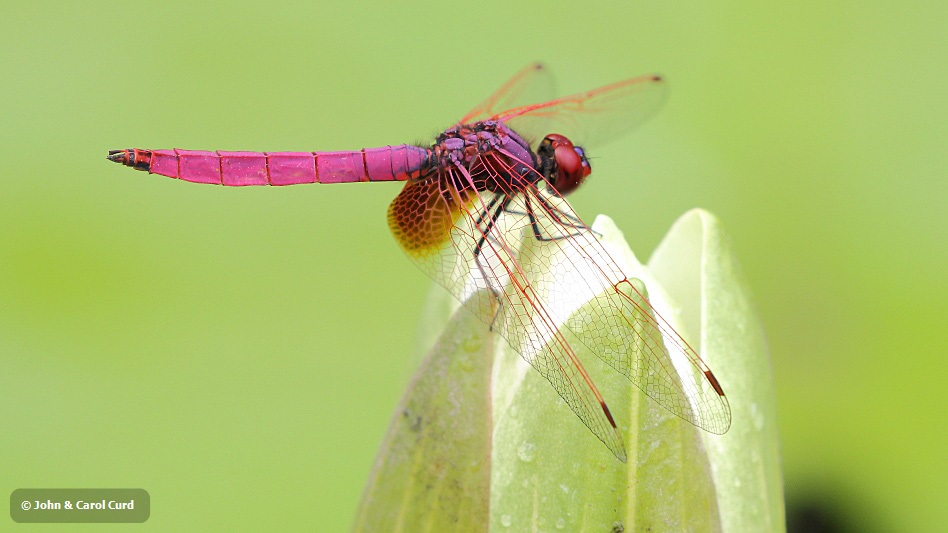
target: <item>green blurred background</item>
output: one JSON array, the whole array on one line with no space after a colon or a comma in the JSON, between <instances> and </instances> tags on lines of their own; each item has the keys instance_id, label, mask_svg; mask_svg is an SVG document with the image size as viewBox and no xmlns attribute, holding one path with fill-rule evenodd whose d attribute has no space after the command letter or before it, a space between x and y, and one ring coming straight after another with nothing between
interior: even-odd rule
<instances>
[{"instance_id":1,"label":"green blurred background","mask_svg":"<svg viewBox=\"0 0 948 533\"><path fill-rule=\"evenodd\" d=\"M543 59L557 75L562 95L643 73L660 72L669 79L670 99L656 118L621 141L591 151L595 173L572 203L588 221L601 212L613 217L641 258L647 258L675 218L696 205L716 213L732 236L768 333L777 388L786 490L791 509L816 508L863 530L931 531L948 524L945 411L948 226L946 222L948 5L943 2L723 2L652 6L637 2L414 3L194 2L5 3L0 10L0 376L0 494L22 487L143 487L152 494L152 518L140 530L347 528L389 418L412 370L414 334L429 282L401 253L386 229L385 209L400 187L394 184L231 189L182 183L125 169L104 160L107 149L128 147L251 150L335 150L428 140L528 62Z\"/></svg>"}]
</instances>

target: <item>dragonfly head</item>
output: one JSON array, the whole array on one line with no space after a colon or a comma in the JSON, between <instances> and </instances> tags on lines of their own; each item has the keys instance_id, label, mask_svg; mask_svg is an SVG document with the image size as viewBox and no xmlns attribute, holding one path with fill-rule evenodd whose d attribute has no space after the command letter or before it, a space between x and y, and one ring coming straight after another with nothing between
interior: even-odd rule
<instances>
[{"instance_id":1,"label":"dragonfly head","mask_svg":"<svg viewBox=\"0 0 948 533\"><path fill-rule=\"evenodd\" d=\"M539 148L538 153L543 161L544 173L550 183L559 194L565 196L580 186L591 171L589 163L582 148L574 145L568 138L559 134L549 134L544 138Z\"/></svg>"}]
</instances>

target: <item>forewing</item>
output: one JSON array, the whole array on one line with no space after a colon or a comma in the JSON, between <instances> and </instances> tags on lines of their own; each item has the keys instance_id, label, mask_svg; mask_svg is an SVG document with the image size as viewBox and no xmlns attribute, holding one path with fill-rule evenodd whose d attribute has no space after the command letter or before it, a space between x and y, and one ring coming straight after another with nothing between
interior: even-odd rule
<instances>
[{"instance_id":1,"label":"forewing","mask_svg":"<svg viewBox=\"0 0 948 533\"><path fill-rule=\"evenodd\" d=\"M411 259L497 332L548 381L589 429L622 461L626 458L623 442L613 418L600 394L544 305L544 298L531 286L527 273L540 267L524 268L519 262L520 235L530 226L517 210L523 206L504 205L505 195L489 193L461 197L445 184L454 182L455 176L441 176L422 182L409 184L390 206L389 219L393 233Z\"/></svg>"},{"instance_id":2,"label":"forewing","mask_svg":"<svg viewBox=\"0 0 948 533\"><path fill-rule=\"evenodd\" d=\"M555 94L555 81L548 69L541 63L535 63L525 67L518 72L495 92L464 116L460 122L464 124L486 119L504 110L547 101L553 98Z\"/></svg>"},{"instance_id":3,"label":"forewing","mask_svg":"<svg viewBox=\"0 0 948 533\"><path fill-rule=\"evenodd\" d=\"M726 433L731 421L730 407L717 380L695 351L649 303L644 284L625 275L590 229L585 226L565 200L547 190L531 186L523 194L526 211L532 214L532 229L520 249L520 263L532 285L548 299L544 303L556 324L565 324L565 339L576 347L580 342L611 366L626 376L649 396L676 415L707 431L718 434Z\"/></svg>"},{"instance_id":4,"label":"forewing","mask_svg":"<svg viewBox=\"0 0 948 533\"><path fill-rule=\"evenodd\" d=\"M504 122L510 127L527 138L539 140L552 132L564 135L577 145L600 145L627 133L642 123L656 111L664 100L666 91L665 84L659 76L649 75L626 80L586 92L571 95L542 103L517 107L496 113L490 118Z\"/></svg>"}]
</instances>

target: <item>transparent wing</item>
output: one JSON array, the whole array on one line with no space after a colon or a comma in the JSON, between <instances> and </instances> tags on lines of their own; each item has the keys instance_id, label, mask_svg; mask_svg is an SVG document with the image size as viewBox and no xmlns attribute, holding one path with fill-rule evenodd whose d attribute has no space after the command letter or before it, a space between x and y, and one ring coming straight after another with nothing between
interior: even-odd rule
<instances>
[{"instance_id":1,"label":"transparent wing","mask_svg":"<svg viewBox=\"0 0 948 533\"><path fill-rule=\"evenodd\" d=\"M531 227L520 250L520 264L538 292L547 296L545 303L557 324L565 325L565 338L575 346L581 343L615 369L627 377L650 397L679 417L711 433L722 434L728 430L731 420L730 408L724 393L712 372L695 351L649 303L644 284L624 274L591 230L586 227L564 199L549 189L530 186L521 193Z\"/></svg>"},{"instance_id":2,"label":"transparent wing","mask_svg":"<svg viewBox=\"0 0 948 533\"><path fill-rule=\"evenodd\" d=\"M500 333L516 351L549 381L583 423L622 461L626 460L623 442L614 420L602 397L543 303L543 298L535 291L528 273L539 269L525 270L519 261L517 247L524 228L524 217L512 212L524 206L513 206L513 197L495 193L461 194L448 185L464 177L452 175L457 171L445 171L419 183L409 183L389 207L389 225L403 248L418 266L445 287L470 310Z\"/></svg>"},{"instance_id":3,"label":"transparent wing","mask_svg":"<svg viewBox=\"0 0 948 533\"><path fill-rule=\"evenodd\" d=\"M516 191L504 191L518 200L507 216L520 219L513 229L529 228L521 233L523 241L518 247L518 263L523 279L541 299L540 303L556 328L563 332L565 341L576 347L581 343L672 413L709 432L723 434L729 429L731 421L730 407L718 381L696 352L650 304L643 283L625 275L592 231L584 224L565 199L540 180L536 185L521 182ZM484 158L493 171L511 171L510 164L491 152Z\"/></svg>"},{"instance_id":4,"label":"transparent wing","mask_svg":"<svg viewBox=\"0 0 948 533\"><path fill-rule=\"evenodd\" d=\"M555 95L555 82L554 78L547 68L541 63L535 63L525 67L518 72L495 92L464 116L460 122L464 124L486 119L504 110L551 100Z\"/></svg>"},{"instance_id":5,"label":"transparent wing","mask_svg":"<svg viewBox=\"0 0 948 533\"><path fill-rule=\"evenodd\" d=\"M695 351L650 304L643 283L627 277L563 198L540 182L540 188L525 182L497 192L460 193L449 184L474 182L481 173L501 173L513 166L497 153L486 153L470 169L443 170L418 183L409 182L389 208L389 223L398 241L415 262L497 332L546 378L585 424L622 460L625 456L621 437L603 398L577 358L573 347L585 346L672 413L709 432L720 434L728 430L731 420L730 408L720 384Z\"/></svg>"},{"instance_id":6,"label":"transparent wing","mask_svg":"<svg viewBox=\"0 0 948 533\"><path fill-rule=\"evenodd\" d=\"M665 82L658 76L651 75L629 79L586 92L572 95L541 103L517 107L496 113L489 118L505 122L510 127L526 138L539 140L551 133L558 133L566 136L578 145L599 145L623 135L642 123L658 109L664 100L666 92Z\"/></svg>"}]
</instances>

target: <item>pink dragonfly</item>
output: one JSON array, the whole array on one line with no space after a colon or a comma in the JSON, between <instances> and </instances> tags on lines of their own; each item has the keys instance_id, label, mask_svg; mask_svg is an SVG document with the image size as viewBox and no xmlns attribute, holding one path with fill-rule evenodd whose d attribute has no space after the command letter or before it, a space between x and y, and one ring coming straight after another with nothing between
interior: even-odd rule
<instances>
[{"instance_id":1,"label":"pink dragonfly","mask_svg":"<svg viewBox=\"0 0 948 533\"><path fill-rule=\"evenodd\" d=\"M548 71L538 64L525 68L436 139L432 147L402 145L337 152L245 152L129 149L109 151L108 159L139 170L192 182L232 186L391 181L408 182L389 207L387 221L406 255L499 333L548 381L589 429L622 461L627 460L622 438L608 406L573 350L581 343L673 414L711 433L724 434L731 424L730 408L721 386L697 353L651 305L636 285L620 269L597 237L562 198L582 185L592 170L583 149L571 141L593 142L606 140L627 132L655 110L663 98L665 86L659 76L636 77L590 91L540 103L553 88Z\"/></svg>"}]
</instances>

